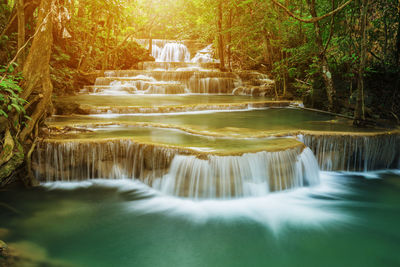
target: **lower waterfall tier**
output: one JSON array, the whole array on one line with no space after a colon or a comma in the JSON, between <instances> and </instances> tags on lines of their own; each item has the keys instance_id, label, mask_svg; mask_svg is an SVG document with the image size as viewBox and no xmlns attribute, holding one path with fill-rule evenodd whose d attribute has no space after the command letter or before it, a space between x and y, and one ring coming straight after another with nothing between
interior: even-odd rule
<instances>
[{"instance_id":1,"label":"lower waterfall tier","mask_svg":"<svg viewBox=\"0 0 400 267\"><path fill-rule=\"evenodd\" d=\"M355 133L336 134L332 133L307 133L299 138L306 146L311 148L318 160L320 168L327 171L365 171L396 168L400 168L400 135L397 133L388 133L364 134L362 135Z\"/></svg>"},{"instance_id":2,"label":"lower waterfall tier","mask_svg":"<svg viewBox=\"0 0 400 267\"><path fill-rule=\"evenodd\" d=\"M292 142L283 140L286 146L282 145L280 149L272 146L265 151L249 153L235 153L223 155L216 153L197 151L189 148L140 143L128 139L103 140L88 141L77 140L63 141L49 140L39 143L33 163L37 178L41 181L71 181L102 178L110 179L135 178L168 194L179 196L199 198L215 197L222 198L259 195L274 191L282 190L309 185L318 184L319 170L317 162L310 149L305 149L303 144L294 140Z\"/></svg>"},{"instance_id":3,"label":"lower waterfall tier","mask_svg":"<svg viewBox=\"0 0 400 267\"><path fill-rule=\"evenodd\" d=\"M176 155L173 159L168 173L161 178L156 179L153 183L153 187L166 194L178 196L187 196L194 199L203 198L224 198L241 197L260 196L265 195L272 191L280 191L288 189L315 185L319 183L319 169L318 164L311 150L300 148L274 152L266 152L250 153L239 156L210 156L205 159L200 159L196 156Z\"/></svg>"}]
</instances>

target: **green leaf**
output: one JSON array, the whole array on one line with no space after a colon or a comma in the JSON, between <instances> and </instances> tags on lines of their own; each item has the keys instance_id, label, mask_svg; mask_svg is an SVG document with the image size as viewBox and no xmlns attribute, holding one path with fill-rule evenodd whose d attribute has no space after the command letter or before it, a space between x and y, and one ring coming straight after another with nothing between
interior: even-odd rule
<instances>
[{"instance_id":1,"label":"green leaf","mask_svg":"<svg viewBox=\"0 0 400 267\"><path fill-rule=\"evenodd\" d=\"M3 110L0 110L0 115L6 117L4 118L8 118L7 112L6 114Z\"/></svg>"},{"instance_id":2,"label":"green leaf","mask_svg":"<svg viewBox=\"0 0 400 267\"><path fill-rule=\"evenodd\" d=\"M13 103L13 104L10 105L15 108L18 113L21 113L22 109L21 111L21 106L19 106Z\"/></svg>"}]
</instances>

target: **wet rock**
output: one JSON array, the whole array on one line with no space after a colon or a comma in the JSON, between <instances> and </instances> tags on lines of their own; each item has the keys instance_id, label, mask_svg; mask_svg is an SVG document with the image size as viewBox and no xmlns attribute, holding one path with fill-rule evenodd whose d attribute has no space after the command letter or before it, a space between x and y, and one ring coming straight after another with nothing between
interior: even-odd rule
<instances>
[{"instance_id":1,"label":"wet rock","mask_svg":"<svg viewBox=\"0 0 400 267\"><path fill-rule=\"evenodd\" d=\"M3 267L21 266L32 267L38 267L42 266L53 267L62 267L73 266L68 263L53 259L49 257L46 250L38 245L28 241L23 241L14 243L10 243L8 247L4 242L0 241L0 265Z\"/></svg>"},{"instance_id":2,"label":"wet rock","mask_svg":"<svg viewBox=\"0 0 400 267\"><path fill-rule=\"evenodd\" d=\"M80 105L76 103L67 103L60 101L54 101L54 111L55 115L65 115L80 114L78 113L80 106Z\"/></svg>"},{"instance_id":3,"label":"wet rock","mask_svg":"<svg viewBox=\"0 0 400 267\"><path fill-rule=\"evenodd\" d=\"M7 244L1 240L0 241L0 257L6 258L8 256L8 252L9 253ZM0 262L1 264L1 260Z\"/></svg>"},{"instance_id":4,"label":"wet rock","mask_svg":"<svg viewBox=\"0 0 400 267\"><path fill-rule=\"evenodd\" d=\"M274 86L275 82L271 80L271 82L258 86L244 86L236 88L233 92L234 95L239 95L256 96L271 97L275 96Z\"/></svg>"},{"instance_id":5,"label":"wet rock","mask_svg":"<svg viewBox=\"0 0 400 267\"><path fill-rule=\"evenodd\" d=\"M0 228L0 238L4 238L3 239L9 235L9 230L5 228Z\"/></svg>"}]
</instances>

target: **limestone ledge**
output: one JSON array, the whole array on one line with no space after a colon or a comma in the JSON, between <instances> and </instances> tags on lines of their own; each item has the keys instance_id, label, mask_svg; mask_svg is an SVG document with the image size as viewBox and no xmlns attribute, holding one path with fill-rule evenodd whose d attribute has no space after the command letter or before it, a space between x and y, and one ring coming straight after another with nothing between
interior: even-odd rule
<instances>
[{"instance_id":1,"label":"limestone ledge","mask_svg":"<svg viewBox=\"0 0 400 267\"><path fill-rule=\"evenodd\" d=\"M275 152L284 151L290 149L303 148L305 147L303 143L295 139L287 138L287 140L279 139L278 143L272 144L272 143L258 149L247 149L223 151L213 150L202 150L201 146L199 148L175 145L171 145L153 142L149 142L145 141L140 138L130 137L95 138L91 139L85 138L65 138L61 135L54 139L43 139L38 142L41 144L94 144L98 145L110 143L117 143L123 141L129 141L137 145L145 147L150 150L153 149L168 149L172 151L176 154L189 155L194 155L201 159L207 159L209 155L220 156L240 156L249 153L255 153L263 151L270 152Z\"/></svg>"},{"instance_id":2,"label":"limestone ledge","mask_svg":"<svg viewBox=\"0 0 400 267\"><path fill-rule=\"evenodd\" d=\"M77 107L77 111L71 113L84 114L100 114L109 113L116 114L139 113L163 113L186 112L194 111L217 110L242 110L254 108L283 107L287 107L293 104L295 102L287 101L250 101L248 102L233 103L215 104L195 104L185 105L153 106L149 107L143 106L102 106L80 105ZM67 114L57 114L60 115L69 115Z\"/></svg>"},{"instance_id":3,"label":"limestone ledge","mask_svg":"<svg viewBox=\"0 0 400 267\"><path fill-rule=\"evenodd\" d=\"M305 148L304 144L294 139L282 140L259 149L236 151L202 151L194 148L146 142L132 138L77 139L61 139L46 139L39 141L36 151L33 155L32 166L36 174L37 179L41 181L60 181L81 180L97 178L120 179L121 177L130 178L137 178L149 185L156 179L168 173L172 161L176 155L189 156L194 156L198 159L203 160L209 160L217 158L215 157L253 155L259 152L271 152L284 153L289 152L294 155L300 155ZM287 165L282 163L274 168L280 168Z\"/></svg>"},{"instance_id":4,"label":"limestone ledge","mask_svg":"<svg viewBox=\"0 0 400 267\"><path fill-rule=\"evenodd\" d=\"M400 129L384 130L386 129L378 129L375 131L368 132L334 131L288 130L271 131L265 130L257 130L246 128L227 127L216 130L205 130L192 125L188 126L185 126L170 124L147 122L134 122L116 123L112 122L90 123L81 122L77 123L57 123L47 122L47 128L63 129L65 127L74 127L91 128L116 125L121 126L144 127L149 127L180 130L188 133L196 135L214 137L245 138L259 138L278 137L282 137L306 135L319 136L319 137L330 136L342 137L347 136L365 137L384 136L400 135Z\"/></svg>"}]
</instances>

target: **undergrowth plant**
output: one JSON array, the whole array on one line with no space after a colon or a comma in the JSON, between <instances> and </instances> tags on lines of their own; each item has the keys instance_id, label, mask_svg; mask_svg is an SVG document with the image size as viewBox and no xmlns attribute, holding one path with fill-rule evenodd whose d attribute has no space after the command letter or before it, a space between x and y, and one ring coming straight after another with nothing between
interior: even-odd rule
<instances>
[{"instance_id":1,"label":"undergrowth plant","mask_svg":"<svg viewBox=\"0 0 400 267\"><path fill-rule=\"evenodd\" d=\"M11 64L9 67L3 66L0 67L0 108L0 118L3 117L8 119L12 113L16 114L23 115L25 119L30 119L26 114L24 106L27 102L19 96L22 90L18 83L23 79L21 73L15 74L15 68L18 64Z\"/></svg>"}]
</instances>

